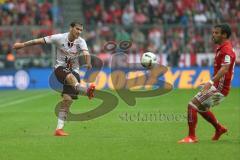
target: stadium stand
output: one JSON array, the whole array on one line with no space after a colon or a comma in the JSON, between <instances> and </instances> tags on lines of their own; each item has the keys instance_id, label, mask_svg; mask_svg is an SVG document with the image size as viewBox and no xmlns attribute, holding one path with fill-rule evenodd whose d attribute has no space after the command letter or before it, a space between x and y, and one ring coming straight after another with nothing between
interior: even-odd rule
<instances>
[{"instance_id":1,"label":"stadium stand","mask_svg":"<svg viewBox=\"0 0 240 160\"><path fill-rule=\"evenodd\" d=\"M28 60L27 67L35 66L40 67L47 67L51 66L51 54L52 50L51 46L35 46L21 50L16 53L11 50L11 45L13 41L28 39L35 37L39 37L66 30L70 21L74 19L83 21L85 25L85 31L83 35L86 39L91 52L101 58L108 57L110 53L104 52L104 44L109 41L116 41L117 43L124 40L128 40L132 42L132 46L128 53L135 54L140 54L146 51L151 51L165 57L167 65L172 66L185 66L178 63L187 55L190 55L190 66L198 65L195 59L198 54L210 54L214 52L211 43L211 38L209 34L212 25L220 22L227 22L231 24L233 31L232 41L238 54L240 50L240 23L240 0L220 0L216 1L210 0L140 0L136 1L130 0L121 0L117 1L105 0L85 0L79 1L75 0L66 4L66 1L58 0L0 0L0 68L7 67L6 62L6 58L9 53L13 53L16 61L22 58ZM204 60L199 64L204 66L212 64L208 60ZM40 57L41 61L47 60L48 63L43 64L36 60ZM239 65L239 58L237 63Z\"/></svg>"}]
</instances>

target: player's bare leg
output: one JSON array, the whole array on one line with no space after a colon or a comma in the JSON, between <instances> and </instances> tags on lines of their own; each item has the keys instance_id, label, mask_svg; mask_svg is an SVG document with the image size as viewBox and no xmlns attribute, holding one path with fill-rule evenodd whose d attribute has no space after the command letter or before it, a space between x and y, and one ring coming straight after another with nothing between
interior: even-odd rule
<instances>
[{"instance_id":1,"label":"player's bare leg","mask_svg":"<svg viewBox=\"0 0 240 160\"><path fill-rule=\"evenodd\" d=\"M58 121L57 126L55 133L55 136L66 136L69 134L67 133L66 133L63 131L64 123L67 117L67 115L69 111L69 109L73 101L71 97L69 95L65 94L63 94L63 99L60 104L61 105L59 109L58 117Z\"/></svg>"},{"instance_id":2,"label":"player's bare leg","mask_svg":"<svg viewBox=\"0 0 240 160\"><path fill-rule=\"evenodd\" d=\"M82 87L78 81L77 81L76 77L72 74L68 74L66 78L67 85L68 84L72 86L78 91L81 93L79 94L83 94L88 96L89 98L90 99L94 97L95 85L91 84L89 87L89 88Z\"/></svg>"}]
</instances>

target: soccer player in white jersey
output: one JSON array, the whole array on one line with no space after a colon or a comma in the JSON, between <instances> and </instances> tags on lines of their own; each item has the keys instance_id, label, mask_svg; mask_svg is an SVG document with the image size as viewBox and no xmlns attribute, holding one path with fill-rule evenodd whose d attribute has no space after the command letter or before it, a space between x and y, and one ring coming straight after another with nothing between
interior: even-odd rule
<instances>
[{"instance_id":1,"label":"soccer player in white jersey","mask_svg":"<svg viewBox=\"0 0 240 160\"><path fill-rule=\"evenodd\" d=\"M80 92L87 95L91 99L94 95L95 86L92 83L89 88L84 88L80 86L79 65L79 60L78 60L80 53L83 53L86 63L87 68L90 69L92 68L90 55L88 49L86 42L83 38L80 37L80 34L83 30L83 25L79 22L71 22L69 32L60 34L57 34L37 39L35 39L21 43L15 43L13 47L15 49L20 49L29 46L40 44L53 44L56 46L57 50L56 64L55 67L54 72L58 81L62 83L63 85L62 98L61 105L59 110L57 127L55 131L55 136L66 136L69 134L63 131L64 123L66 119L70 107L73 101L73 99L77 99L77 96Z\"/></svg>"}]
</instances>

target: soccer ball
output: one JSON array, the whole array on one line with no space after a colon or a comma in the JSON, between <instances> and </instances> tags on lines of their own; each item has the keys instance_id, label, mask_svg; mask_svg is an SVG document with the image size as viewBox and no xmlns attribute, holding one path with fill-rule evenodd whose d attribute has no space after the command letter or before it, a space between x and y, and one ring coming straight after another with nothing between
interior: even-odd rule
<instances>
[{"instance_id":1,"label":"soccer ball","mask_svg":"<svg viewBox=\"0 0 240 160\"><path fill-rule=\"evenodd\" d=\"M157 65L157 58L155 54L151 52L146 52L142 55L141 59L141 63L143 67L148 68L152 68L156 63Z\"/></svg>"}]
</instances>

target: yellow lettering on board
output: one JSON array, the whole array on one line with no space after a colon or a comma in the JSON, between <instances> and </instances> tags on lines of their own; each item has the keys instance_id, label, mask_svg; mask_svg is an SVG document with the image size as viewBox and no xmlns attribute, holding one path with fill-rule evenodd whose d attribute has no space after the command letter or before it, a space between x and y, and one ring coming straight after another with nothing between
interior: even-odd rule
<instances>
[{"instance_id":1,"label":"yellow lettering on board","mask_svg":"<svg viewBox=\"0 0 240 160\"><path fill-rule=\"evenodd\" d=\"M103 89L107 81L107 76L105 72L101 71L99 72L93 72L89 77L90 80L94 80L93 78L97 78L95 79L94 83L96 87L96 89Z\"/></svg>"},{"instance_id":2,"label":"yellow lettering on board","mask_svg":"<svg viewBox=\"0 0 240 160\"><path fill-rule=\"evenodd\" d=\"M179 82L179 88L181 88L188 89L193 87L192 82L192 76L195 75L196 71L194 70L184 70L186 71L182 71Z\"/></svg>"},{"instance_id":3,"label":"yellow lettering on board","mask_svg":"<svg viewBox=\"0 0 240 160\"><path fill-rule=\"evenodd\" d=\"M210 72L209 70L205 70L201 71L201 72L197 78L195 82L193 87L196 88L200 86L200 84L205 83L209 81L211 77Z\"/></svg>"},{"instance_id":4,"label":"yellow lettering on board","mask_svg":"<svg viewBox=\"0 0 240 160\"><path fill-rule=\"evenodd\" d=\"M167 70L167 68L165 67L160 66L158 67L154 67L154 68L150 70L147 81L145 85L145 89L148 89L146 90L152 89L154 85L158 85L155 83L157 83L159 78L160 78L160 74L162 76Z\"/></svg>"},{"instance_id":5,"label":"yellow lettering on board","mask_svg":"<svg viewBox=\"0 0 240 160\"><path fill-rule=\"evenodd\" d=\"M125 85L126 81L126 76L124 72L122 71L116 71L112 72L110 75L109 73L108 81L108 85L110 89L116 89L114 90L118 89L122 89Z\"/></svg>"},{"instance_id":6,"label":"yellow lettering on board","mask_svg":"<svg viewBox=\"0 0 240 160\"><path fill-rule=\"evenodd\" d=\"M143 87L145 83L146 79L146 76L145 76L143 71L137 71L133 72L129 72L127 78L128 76L127 80L128 80L126 85L126 89L127 88L132 90L133 89L139 89Z\"/></svg>"},{"instance_id":7,"label":"yellow lettering on board","mask_svg":"<svg viewBox=\"0 0 240 160\"><path fill-rule=\"evenodd\" d=\"M181 71L177 71L174 73L172 73L170 69L164 74L165 81L173 85L174 85L174 84L176 80L180 75Z\"/></svg>"}]
</instances>

